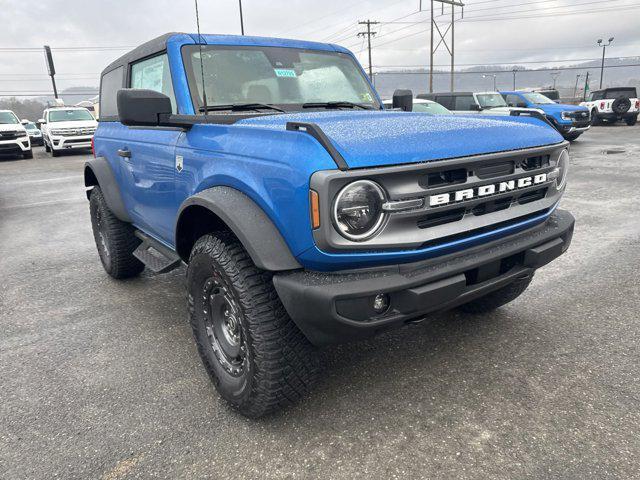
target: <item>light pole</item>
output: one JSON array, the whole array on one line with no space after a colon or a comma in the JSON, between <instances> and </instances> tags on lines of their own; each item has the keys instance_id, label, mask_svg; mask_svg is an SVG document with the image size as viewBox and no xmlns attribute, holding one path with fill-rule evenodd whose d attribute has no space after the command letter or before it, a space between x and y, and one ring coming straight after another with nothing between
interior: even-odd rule
<instances>
[{"instance_id":1,"label":"light pole","mask_svg":"<svg viewBox=\"0 0 640 480\"><path fill-rule=\"evenodd\" d=\"M609 39L607 44L604 44L602 39L598 39L597 42L598 46L602 47L603 51L602 56L601 72L600 81L600 89L602 88L603 82L604 67L605 59L606 47L610 46L614 39L614 37L609 38Z\"/></svg>"},{"instance_id":2,"label":"light pole","mask_svg":"<svg viewBox=\"0 0 640 480\"><path fill-rule=\"evenodd\" d=\"M512 71L513 75L513 89L515 92L516 88L516 74L518 70L515 68L514 67Z\"/></svg>"},{"instance_id":3,"label":"light pole","mask_svg":"<svg viewBox=\"0 0 640 480\"><path fill-rule=\"evenodd\" d=\"M560 75L560 72L554 72L550 74L552 76L553 80L553 88L555 91L556 87L556 83L557 79Z\"/></svg>"},{"instance_id":4,"label":"light pole","mask_svg":"<svg viewBox=\"0 0 640 480\"><path fill-rule=\"evenodd\" d=\"M243 15L242 4L242 0L239 0L239 7L240 19L241 29L241 33L244 37L245 34L244 29Z\"/></svg>"},{"instance_id":5,"label":"light pole","mask_svg":"<svg viewBox=\"0 0 640 480\"><path fill-rule=\"evenodd\" d=\"M484 78L488 78L493 77L493 91L497 91L496 83L496 79L497 75L496 74L490 75L483 74L482 77Z\"/></svg>"},{"instance_id":6,"label":"light pole","mask_svg":"<svg viewBox=\"0 0 640 480\"><path fill-rule=\"evenodd\" d=\"M573 98L576 99L577 97L577 93L578 83L581 76L581 74L577 74L576 79L576 81L574 89Z\"/></svg>"}]
</instances>

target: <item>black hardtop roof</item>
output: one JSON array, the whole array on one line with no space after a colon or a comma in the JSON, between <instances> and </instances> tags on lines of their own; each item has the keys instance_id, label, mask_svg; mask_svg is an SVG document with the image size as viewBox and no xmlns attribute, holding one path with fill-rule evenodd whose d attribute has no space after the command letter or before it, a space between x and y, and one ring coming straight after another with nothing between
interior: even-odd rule
<instances>
[{"instance_id":1,"label":"black hardtop roof","mask_svg":"<svg viewBox=\"0 0 640 480\"><path fill-rule=\"evenodd\" d=\"M166 50L167 40L173 36L182 34L179 32L170 32L157 37L142 44L112 62L102 71L102 75L116 68L133 62L140 59L145 58Z\"/></svg>"},{"instance_id":2,"label":"black hardtop roof","mask_svg":"<svg viewBox=\"0 0 640 480\"><path fill-rule=\"evenodd\" d=\"M591 93L597 93L606 92L610 90L621 90L636 91L636 87L630 86L625 86L621 87L609 87L602 89L592 91Z\"/></svg>"}]
</instances>

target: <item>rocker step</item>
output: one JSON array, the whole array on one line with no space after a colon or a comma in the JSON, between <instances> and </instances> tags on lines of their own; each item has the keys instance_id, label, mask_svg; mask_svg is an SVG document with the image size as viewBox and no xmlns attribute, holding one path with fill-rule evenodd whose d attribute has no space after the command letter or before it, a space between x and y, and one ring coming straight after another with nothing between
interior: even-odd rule
<instances>
[{"instance_id":1,"label":"rocker step","mask_svg":"<svg viewBox=\"0 0 640 480\"><path fill-rule=\"evenodd\" d=\"M143 241L132 254L154 273L166 273L180 266L181 262L181 258L174 252L153 238L137 230L134 234Z\"/></svg>"}]
</instances>

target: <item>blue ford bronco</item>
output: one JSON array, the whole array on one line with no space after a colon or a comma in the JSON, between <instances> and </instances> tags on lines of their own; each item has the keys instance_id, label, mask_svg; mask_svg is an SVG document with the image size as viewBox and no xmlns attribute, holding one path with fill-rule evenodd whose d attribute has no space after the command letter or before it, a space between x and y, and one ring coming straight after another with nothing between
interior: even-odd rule
<instances>
[{"instance_id":1,"label":"blue ford bronco","mask_svg":"<svg viewBox=\"0 0 640 480\"><path fill-rule=\"evenodd\" d=\"M352 52L335 45L281 39L173 33L156 38L116 60L101 73L100 120L94 139L94 158L86 163L85 176L93 232L101 261L107 273L118 280L141 274L144 268L163 273L186 263L187 309L197 346L207 371L221 396L245 416L258 417L292 403L309 391L320 374L318 347L364 338L423 319L427 313L457 308L473 314L491 311L517 298L529 285L536 270L568 250L575 222L571 214L557 208L565 187L569 162L568 143L549 125L533 117L452 117L410 112L412 97L400 91L394 99L397 109L387 111Z\"/></svg>"},{"instance_id":2,"label":"blue ford bronco","mask_svg":"<svg viewBox=\"0 0 640 480\"><path fill-rule=\"evenodd\" d=\"M573 141L589 129L592 123L589 109L583 106L564 104L558 104L544 95L538 92L516 91L502 91L501 93L509 107L517 107L537 109L541 111L547 119L563 136L566 140Z\"/></svg>"}]
</instances>

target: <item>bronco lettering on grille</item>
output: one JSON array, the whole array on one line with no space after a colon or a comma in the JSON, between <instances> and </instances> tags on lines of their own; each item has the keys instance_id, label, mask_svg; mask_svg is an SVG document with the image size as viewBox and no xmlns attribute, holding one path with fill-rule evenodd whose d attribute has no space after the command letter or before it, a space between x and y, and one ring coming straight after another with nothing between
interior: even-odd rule
<instances>
[{"instance_id":1,"label":"bronco lettering on grille","mask_svg":"<svg viewBox=\"0 0 640 480\"><path fill-rule=\"evenodd\" d=\"M520 189L543 183L547 181L548 177L546 173L542 173L537 175L491 184L456 191L448 193L433 195L429 197L429 207L435 207L445 205L454 202L462 202L478 198Z\"/></svg>"}]
</instances>

